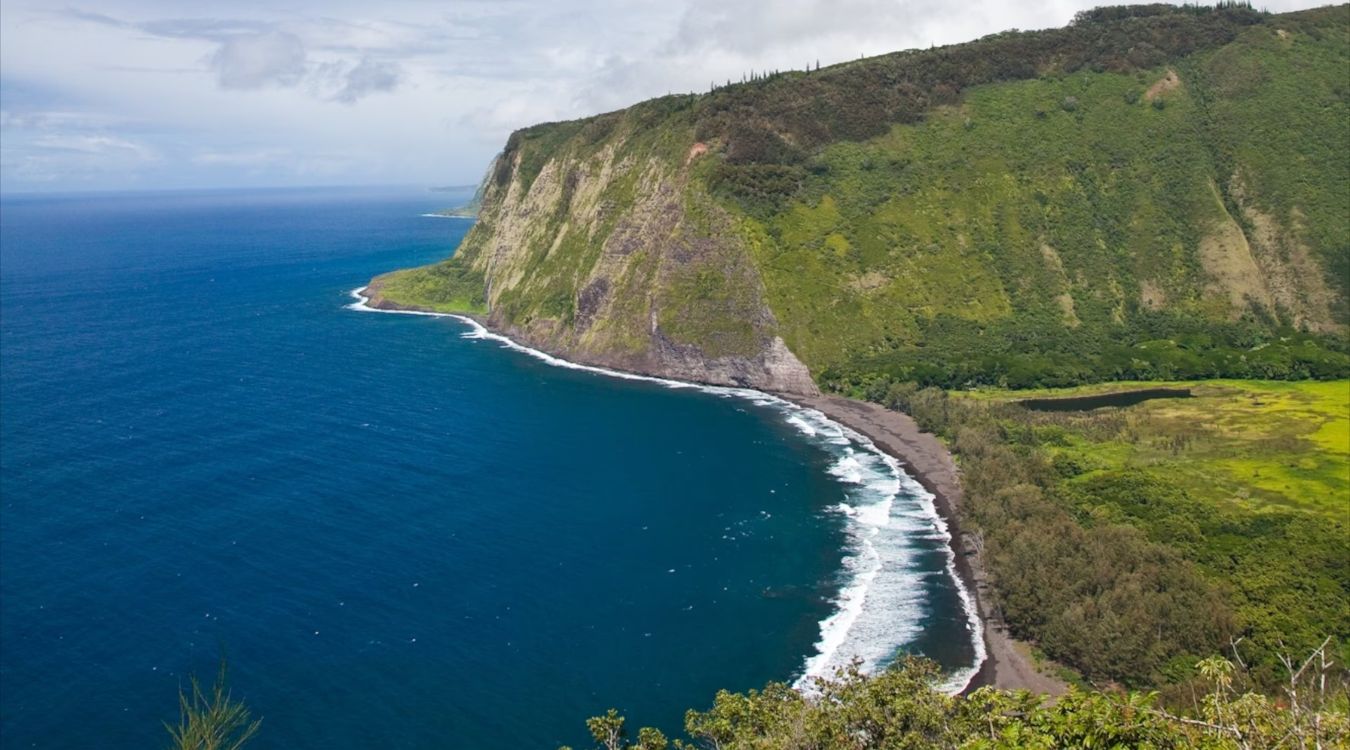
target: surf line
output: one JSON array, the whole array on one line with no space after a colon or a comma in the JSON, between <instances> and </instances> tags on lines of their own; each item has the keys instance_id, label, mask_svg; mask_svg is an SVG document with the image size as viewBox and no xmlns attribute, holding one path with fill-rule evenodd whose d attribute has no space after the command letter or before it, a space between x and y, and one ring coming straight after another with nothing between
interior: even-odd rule
<instances>
[{"instance_id":1,"label":"surf line","mask_svg":"<svg viewBox=\"0 0 1350 750\"><path fill-rule=\"evenodd\" d=\"M864 611L867 595L885 562L871 541L892 521L891 508L900 491L917 500L923 519L931 524L932 538L941 540L946 554L944 573L955 583L975 655L973 665L952 672L939 688L952 695L965 690L987 658L982 622L973 597L955 568L956 555L947 523L936 510L934 496L901 469L899 461L877 447L869 438L815 410L755 389L709 385L620 371L572 362L524 345L488 329L478 321L465 315L417 310L394 310L371 307L363 286L349 292L354 301L345 307L355 311L456 319L470 327L464 338L490 340L551 365L627 380L649 382L675 389L691 389L719 396L746 399L758 405L778 408L788 423L809 438L823 438L826 432L861 448L867 454L884 463L897 486L884 500L869 506L844 506L841 510L853 521L851 532L857 552L844 560L851 579L843 583L833 603L836 611L820 622L821 636L814 646L818 652L806 658L803 673L793 684L799 690L810 690L814 678L828 678L836 667L845 666L854 654L839 654ZM837 479L857 485L862 481L832 470ZM852 451L847 451L831 469L853 459ZM878 664L864 664L875 669Z\"/></svg>"}]
</instances>

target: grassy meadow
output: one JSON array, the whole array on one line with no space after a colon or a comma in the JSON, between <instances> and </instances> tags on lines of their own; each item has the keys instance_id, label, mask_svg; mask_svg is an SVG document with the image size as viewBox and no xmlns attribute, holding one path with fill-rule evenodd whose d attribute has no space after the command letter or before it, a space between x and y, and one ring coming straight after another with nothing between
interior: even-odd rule
<instances>
[{"instance_id":1,"label":"grassy meadow","mask_svg":"<svg viewBox=\"0 0 1350 750\"><path fill-rule=\"evenodd\" d=\"M1015 453L1046 469L1038 478L1044 496L1086 530L1125 526L1197 567L1208 588L1226 603L1222 630L1229 638L1244 638L1248 656L1270 676L1275 673L1273 656L1282 643L1311 648L1330 634L1344 655L1350 642L1350 381L1308 382L1209 380L1185 383L1112 384L1018 392L991 389L951 393L947 410L957 424L993 424L999 439ZM1133 406L1073 412L1034 411L1013 405L1022 398L1078 396L1161 385L1191 388L1193 398L1150 400ZM1159 667L1166 682L1184 678L1187 666L1180 661ZM959 426L949 434L962 452Z\"/></svg>"},{"instance_id":2,"label":"grassy meadow","mask_svg":"<svg viewBox=\"0 0 1350 750\"><path fill-rule=\"evenodd\" d=\"M1167 472L1173 482L1197 498L1252 512L1284 509L1350 516L1350 381L1309 382L1212 380L1193 382L1108 383L1074 388L1015 391L988 389L974 392L975 397L995 401L1076 396L1140 388L1176 387L1190 389L1194 398L1152 400L1128 408L1061 413L1037 413L1030 419L1064 426L1063 443L1046 446L1050 454L1088 466L1083 476L1114 467Z\"/></svg>"},{"instance_id":3,"label":"grassy meadow","mask_svg":"<svg viewBox=\"0 0 1350 750\"><path fill-rule=\"evenodd\" d=\"M420 268L399 270L377 277L371 284L381 298L393 301L402 306L443 313L487 313L484 275L459 264L442 263Z\"/></svg>"}]
</instances>

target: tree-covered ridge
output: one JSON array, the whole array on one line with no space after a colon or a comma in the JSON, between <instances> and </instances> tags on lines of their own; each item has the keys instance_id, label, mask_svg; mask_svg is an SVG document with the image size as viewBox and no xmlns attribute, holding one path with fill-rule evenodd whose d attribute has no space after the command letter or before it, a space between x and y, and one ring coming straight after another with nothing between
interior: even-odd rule
<instances>
[{"instance_id":1,"label":"tree-covered ridge","mask_svg":"<svg viewBox=\"0 0 1350 750\"><path fill-rule=\"evenodd\" d=\"M1066 385L1097 380L1214 377L1325 377L1345 374L1350 366L1344 334L1350 249L1350 105L1343 73L1350 64L1345 7L1244 26L1230 44L1141 66L1059 68L1019 81L974 87L915 122L862 142L834 143L762 180L766 167L722 163L712 174L714 189L737 204L788 344L829 384L868 372L948 387L982 383L1019 387ZM1107 24L1123 35L1137 22L1133 19Z\"/></svg>"},{"instance_id":2,"label":"tree-covered ridge","mask_svg":"<svg viewBox=\"0 0 1350 750\"><path fill-rule=\"evenodd\" d=\"M886 134L894 124L921 122L934 107L956 103L964 90L981 85L1082 72L1129 72L1149 69L1197 51L1216 48L1235 39L1244 27L1261 22L1264 16L1243 3L1221 7L1125 6L1120 17L1112 17L1110 7L1082 14L1069 27L1029 32L1009 31L988 36L976 41L925 50L909 50L841 64L810 72L773 73L743 86L732 86L712 92L695 116L701 140L724 139L731 163L789 163L807 158L817 149L843 141L861 141Z\"/></svg>"},{"instance_id":3,"label":"tree-covered ridge","mask_svg":"<svg viewBox=\"0 0 1350 750\"><path fill-rule=\"evenodd\" d=\"M1320 378L1350 374L1346 300L1350 286L1350 104L1350 6L1272 16L1234 3L1220 7L1126 6L1086 11L1065 29L1000 33L968 44L896 53L808 71L760 73L702 94L669 96L584 120L535 126L513 133L486 182L481 217L451 263L484 275L491 321L539 345L582 359L660 372L674 350L686 358L753 357L781 337L823 386L840 389L873 373L934 385L1060 386L1105 380L1223 377ZM434 285L406 279L410 305Z\"/></svg>"}]
</instances>

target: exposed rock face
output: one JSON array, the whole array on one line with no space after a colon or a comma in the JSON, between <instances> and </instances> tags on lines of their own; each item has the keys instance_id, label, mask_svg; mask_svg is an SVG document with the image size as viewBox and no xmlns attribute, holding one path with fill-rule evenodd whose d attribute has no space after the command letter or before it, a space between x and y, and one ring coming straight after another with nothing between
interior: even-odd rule
<instances>
[{"instance_id":1,"label":"exposed rock face","mask_svg":"<svg viewBox=\"0 0 1350 750\"><path fill-rule=\"evenodd\" d=\"M775 392L808 395L819 393L809 371L789 350L781 338L774 337L763 352L752 358L736 357L722 357L706 360L696 347L682 346L666 340L660 341L654 359L661 372L678 379L756 388Z\"/></svg>"},{"instance_id":2,"label":"exposed rock face","mask_svg":"<svg viewBox=\"0 0 1350 750\"><path fill-rule=\"evenodd\" d=\"M1250 251L1259 270L1257 275L1266 291L1267 306L1284 314L1296 326L1327 333L1344 329L1335 322L1335 307L1344 304L1327 284L1325 274L1300 236L1304 231L1301 213L1296 206L1291 212L1291 221L1283 223L1261 210L1249 196L1249 190L1240 175L1234 175L1230 191L1239 205L1251 229Z\"/></svg>"},{"instance_id":3,"label":"exposed rock face","mask_svg":"<svg viewBox=\"0 0 1350 750\"><path fill-rule=\"evenodd\" d=\"M462 245L454 262L470 264L487 278L488 325L528 345L575 361L682 380L800 394L818 393L808 368L793 355L777 332L777 321L765 301L763 284L735 221L707 195L700 181L689 179L693 161L686 144L675 159L621 127L592 149L570 145L555 153L533 174L524 149L507 149L493 169L496 179L486 184L479 221Z\"/></svg>"}]
</instances>

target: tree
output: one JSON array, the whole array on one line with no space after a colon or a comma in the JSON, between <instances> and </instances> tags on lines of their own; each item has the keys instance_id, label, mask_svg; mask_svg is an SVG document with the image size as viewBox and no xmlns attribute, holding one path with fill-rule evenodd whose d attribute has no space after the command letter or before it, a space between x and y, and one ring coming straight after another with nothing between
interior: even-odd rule
<instances>
[{"instance_id":1,"label":"tree","mask_svg":"<svg viewBox=\"0 0 1350 750\"><path fill-rule=\"evenodd\" d=\"M262 719L251 719L250 711L244 704L232 698L227 686L227 663L222 659L216 680L208 695L194 674L190 679L190 691L180 688L179 697L180 718L177 727L164 723L172 739L171 750L239 750L257 734Z\"/></svg>"},{"instance_id":2,"label":"tree","mask_svg":"<svg viewBox=\"0 0 1350 750\"><path fill-rule=\"evenodd\" d=\"M1344 685L1327 684L1331 666L1325 644L1303 663L1286 660L1290 683L1280 704L1261 695L1237 690L1246 668L1216 657L1196 665L1205 682L1205 700L1192 712L1180 715L1157 707L1158 693L1071 690L1051 704L1026 691L1006 691L984 686L965 696L947 696L934 687L940 672L932 662L909 656L872 676L862 674L856 663L800 692L780 682L743 693L719 692L710 710L687 712L685 729L693 743L676 740L675 750L902 750L934 748L973 750L1048 750L1071 747L1185 749L1329 748L1350 746L1350 718L1346 717ZM666 738L654 730L643 730L636 745L623 744L623 719L614 710L587 723L604 750L666 750ZM657 739L645 745L643 736Z\"/></svg>"},{"instance_id":3,"label":"tree","mask_svg":"<svg viewBox=\"0 0 1350 750\"><path fill-rule=\"evenodd\" d=\"M604 750L667 750L669 746L667 738L658 730L648 727L640 728L637 743L628 743L624 717L619 714L616 709L610 708L605 715L589 718L586 723L588 728L598 747ZM572 750L568 746L559 750Z\"/></svg>"},{"instance_id":4,"label":"tree","mask_svg":"<svg viewBox=\"0 0 1350 750\"><path fill-rule=\"evenodd\" d=\"M1265 695L1239 689L1246 669L1238 650L1239 640L1232 643L1235 663L1216 656L1201 661L1196 667L1210 687L1201 704L1198 717L1187 717L1158 712L1170 721L1200 728L1208 734L1227 739L1242 749L1284 746L1302 748L1345 747L1350 740L1350 718L1345 711L1344 683L1338 685L1333 670L1335 665L1327 652L1332 640L1328 637L1301 663L1282 653L1278 658L1286 670L1287 684L1282 687L1284 699L1278 703Z\"/></svg>"}]
</instances>

